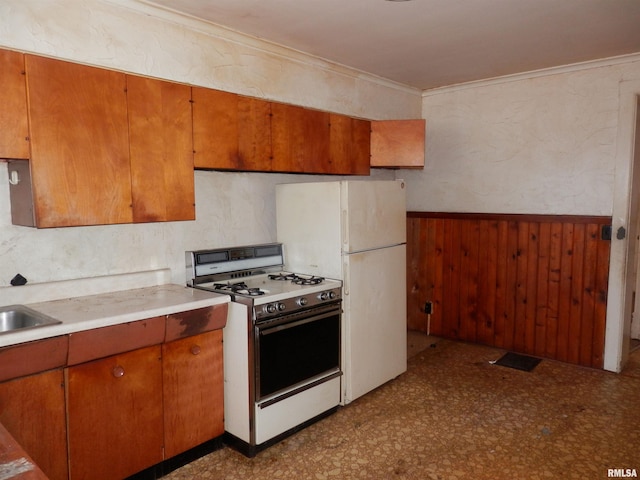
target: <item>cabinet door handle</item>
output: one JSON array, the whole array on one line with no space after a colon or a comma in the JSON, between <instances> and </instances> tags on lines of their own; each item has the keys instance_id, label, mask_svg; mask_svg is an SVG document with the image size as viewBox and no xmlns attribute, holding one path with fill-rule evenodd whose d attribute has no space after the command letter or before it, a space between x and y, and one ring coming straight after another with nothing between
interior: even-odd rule
<instances>
[{"instance_id":1,"label":"cabinet door handle","mask_svg":"<svg viewBox=\"0 0 640 480\"><path fill-rule=\"evenodd\" d=\"M193 345L190 350L193 355L198 355L201 351L201 347L198 345Z\"/></svg>"},{"instance_id":2,"label":"cabinet door handle","mask_svg":"<svg viewBox=\"0 0 640 480\"><path fill-rule=\"evenodd\" d=\"M118 365L119 366L114 367L112 371L112 373L115 378L119 378L124 376L125 372L124 368L122 366Z\"/></svg>"}]
</instances>

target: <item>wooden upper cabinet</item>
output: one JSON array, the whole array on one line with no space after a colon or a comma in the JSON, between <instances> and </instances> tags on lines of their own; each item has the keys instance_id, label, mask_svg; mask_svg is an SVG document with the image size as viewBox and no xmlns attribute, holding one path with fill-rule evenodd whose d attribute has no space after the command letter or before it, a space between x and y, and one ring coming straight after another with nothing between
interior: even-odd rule
<instances>
[{"instance_id":1,"label":"wooden upper cabinet","mask_svg":"<svg viewBox=\"0 0 640 480\"><path fill-rule=\"evenodd\" d=\"M325 173L364 175L370 175L370 148L371 126L369 121L357 119L343 115L330 113L330 144L329 171Z\"/></svg>"},{"instance_id":2,"label":"wooden upper cabinet","mask_svg":"<svg viewBox=\"0 0 640 480\"><path fill-rule=\"evenodd\" d=\"M31 169L36 225L42 227L128 223L132 222L131 187L127 118L126 74L32 55L25 55L31 143Z\"/></svg>"},{"instance_id":3,"label":"wooden upper cabinet","mask_svg":"<svg viewBox=\"0 0 640 480\"><path fill-rule=\"evenodd\" d=\"M370 122L341 115L274 102L201 87L193 87L194 168L249 171L336 174L369 174L370 148Z\"/></svg>"},{"instance_id":4,"label":"wooden upper cabinet","mask_svg":"<svg viewBox=\"0 0 640 480\"><path fill-rule=\"evenodd\" d=\"M127 75L127 96L129 131L131 174L131 188L133 204L133 222L141 222L195 220L193 144L191 108L191 88L187 85L168 82L149 78Z\"/></svg>"},{"instance_id":5,"label":"wooden upper cabinet","mask_svg":"<svg viewBox=\"0 0 640 480\"><path fill-rule=\"evenodd\" d=\"M232 93L200 87L193 87L193 118L194 164L196 168L256 171L271 171L271 128L270 124L271 104L261 99L246 97Z\"/></svg>"},{"instance_id":6,"label":"wooden upper cabinet","mask_svg":"<svg viewBox=\"0 0 640 480\"><path fill-rule=\"evenodd\" d=\"M371 121L371 167L410 168L423 168L425 160L425 119L405 120Z\"/></svg>"},{"instance_id":7,"label":"wooden upper cabinet","mask_svg":"<svg viewBox=\"0 0 640 480\"><path fill-rule=\"evenodd\" d=\"M35 222L13 219L18 223L42 228L51 227L185 220L195 220L191 91L189 86L31 55L24 55L25 63L31 149L29 164L33 209Z\"/></svg>"},{"instance_id":8,"label":"wooden upper cabinet","mask_svg":"<svg viewBox=\"0 0 640 480\"><path fill-rule=\"evenodd\" d=\"M239 160L238 141L238 121L237 108L238 96L231 93L199 87L192 87L193 105L194 163L196 168L212 168L233 169Z\"/></svg>"},{"instance_id":9,"label":"wooden upper cabinet","mask_svg":"<svg viewBox=\"0 0 640 480\"><path fill-rule=\"evenodd\" d=\"M329 161L329 113L286 104L271 103L272 120L271 129L273 158L272 163L273 171L282 172L311 173L328 173L332 170Z\"/></svg>"},{"instance_id":10,"label":"wooden upper cabinet","mask_svg":"<svg viewBox=\"0 0 640 480\"><path fill-rule=\"evenodd\" d=\"M3 108L0 108L0 158L10 158L25 159L29 158L28 123L26 88L24 70L24 54L17 52L0 49L0 104Z\"/></svg>"},{"instance_id":11,"label":"wooden upper cabinet","mask_svg":"<svg viewBox=\"0 0 640 480\"><path fill-rule=\"evenodd\" d=\"M238 160L237 164L239 170L250 170L267 172L272 170L271 122L271 103L261 99L239 96L238 101Z\"/></svg>"}]
</instances>

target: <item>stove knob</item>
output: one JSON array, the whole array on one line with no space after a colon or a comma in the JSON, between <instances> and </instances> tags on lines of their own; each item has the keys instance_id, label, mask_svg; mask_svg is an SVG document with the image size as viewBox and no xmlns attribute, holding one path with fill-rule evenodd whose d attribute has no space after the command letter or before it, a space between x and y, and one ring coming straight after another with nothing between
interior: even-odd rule
<instances>
[{"instance_id":1,"label":"stove knob","mask_svg":"<svg viewBox=\"0 0 640 480\"><path fill-rule=\"evenodd\" d=\"M284 311L286 309L286 305L285 304L280 302L280 303L277 304L277 310L280 311Z\"/></svg>"},{"instance_id":2,"label":"stove knob","mask_svg":"<svg viewBox=\"0 0 640 480\"><path fill-rule=\"evenodd\" d=\"M264 308L264 310L268 313L275 313L276 311L276 305L274 304L267 304Z\"/></svg>"},{"instance_id":3,"label":"stove knob","mask_svg":"<svg viewBox=\"0 0 640 480\"><path fill-rule=\"evenodd\" d=\"M318 298L322 301L324 301L328 299L329 297L328 292L323 292L319 294Z\"/></svg>"},{"instance_id":4,"label":"stove knob","mask_svg":"<svg viewBox=\"0 0 640 480\"><path fill-rule=\"evenodd\" d=\"M308 304L308 299L306 297L302 297L297 300L297 304L300 306L304 306Z\"/></svg>"},{"instance_id":5,"label":"stove knob","mask_svg":"<svg viewBox=\"0 0 640 480\"><path fill-rule=\"evenodd\" d=\"M332 292L329 292L329 298L331 299L335 299L337 295L336 294L334 291L330 291Z\"/></svg>"}]
</instances>

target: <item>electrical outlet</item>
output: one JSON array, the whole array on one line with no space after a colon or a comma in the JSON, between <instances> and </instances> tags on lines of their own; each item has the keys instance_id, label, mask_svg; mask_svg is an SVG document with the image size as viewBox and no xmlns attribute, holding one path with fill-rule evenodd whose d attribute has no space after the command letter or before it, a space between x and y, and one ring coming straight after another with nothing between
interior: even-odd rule
<instances>
[{"instance_id":1,"label":"electrical outlet","mask_svg":"<svg viewBox=\"0 0 640 480\"><path fill-rule=\"evenodd\" d=\"M425 304L424 309L425 314L432 314L433 310L433 304L431 301L427 301Z\"/></svg>"}]
</instances>

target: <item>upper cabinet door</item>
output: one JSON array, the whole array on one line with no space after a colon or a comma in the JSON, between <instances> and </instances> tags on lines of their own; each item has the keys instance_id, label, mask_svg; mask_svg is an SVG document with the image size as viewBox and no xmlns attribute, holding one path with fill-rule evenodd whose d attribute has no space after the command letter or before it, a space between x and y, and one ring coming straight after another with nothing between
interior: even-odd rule
<instances>
[{"instance_id":1,"label":"upper cabinet door","mask_svg":"<svg viewBox=\"0 0 640 480\"><path fill-rule=\"evenodd\" d=\"M370 175L370 148L371 126L369 120L362 120L353 118L343 115L330 113L330 169L329 173L345 175L349 174L360 175Z\"/></svg>"},{"instance_id":2,"label":"upper cabinet door","mask_svg":"<svg viewBox=\"0 0 640 480\"><path fill-rule=\"evenodd\" d=\"M271 103L272 119L271 129L272 133L273 171L282 172L313 173L329 173L331 169L329 163L329 113L286 104Z\"/></svg>"},{"instance_id":3,"label":"upper cabinet door","mask_svg":"<svg viewBox=\"0 0 640 480\"><path fill-rule=\"evenodd\" d=\"M136 76L127 75L127 91L133 212L133 222L142 222L191 220L195 219L193 164L193 143L191 109L191 87L185 85Z\"/></svg>"},{"instance_id":4,"label":"upper cabinet door","mask_svg":"<svg viewBox=\"0 0 640 480\"><path fill-rule=\"evenodd\" d=\"M237 101L237 95L231 93L199 87L192 87L193 107L194 164L196 168L214 168L229 169L234 168L239 156L237 140L238 136Z\"/></svg>"},{"instance_id":5,"label":"upper cabinet door","mask_svg":"<svg viewBox=\"0 0 640 480\"><path fill-rule=\"evenodd\" d=\"M131 194L125 74L32 55L25 55L31 143L31 166L36 222L38 227L127 223L132 221Z\"/></svg>"},{"instance_id":6,"label":"upper cabinet door","mask_svg":"<svg viewBox=\"0 0 640 480\"><path fill-rule=\"evenodd\" d=\"M259 171L268 172L272 170L271 122L271 103L262 99L239 96L238 101L238 146L237 169L248 171Z\"/></svg>"},{"instance_id":7,"label":"upper cabinet door","mask_svg":"<svg viewBox=\"0 0 640 480\"><path fill-rule=\"evenodd\" d=\"M0 158L26 159L29 157L27 102L24 69L24 57L22 53L5 50L0 50L0 105L3 105L0 109Z\"/></svg>"},{"instance_id":8,"label":"upper cabinet door","mask_svg":"<svg viewBox=\"0 0 640 480\"><path fill-rule=\"evenodd\" d=\"M193 132L195 156L194 163L196 168L255 171L271 171L270 103L261 99L246 97L232 93L200 87L193 87Z\"/></svg>"},{"instance_id":9,"label":"upper cabinet door","mask_svg":"<svg viewBox=\"0 0 640 480\"><path fill-rule=\"evenodd\" d=\"M405 120L371 121L371 167L410 168L423 168L425 159L425 119Z\"/></svg>"}]
</instances>

